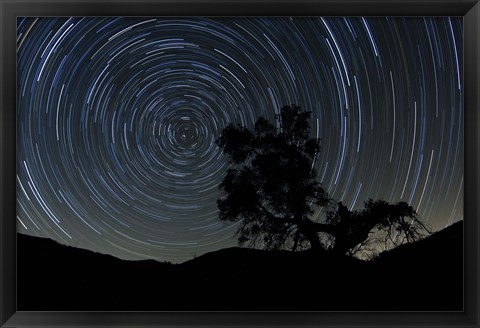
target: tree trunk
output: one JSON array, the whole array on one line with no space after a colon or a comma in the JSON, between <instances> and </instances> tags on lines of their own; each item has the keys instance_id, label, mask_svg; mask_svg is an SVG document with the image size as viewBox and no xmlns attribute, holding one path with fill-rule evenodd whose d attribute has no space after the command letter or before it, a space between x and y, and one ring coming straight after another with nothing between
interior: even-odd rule
<instances>
[{"instance_id":1,"label":"tree trunk","mask_svg":"<svg viewBox=\"0 0 480 328\"><path fill-rule=\"evenodd\" d=\"M308 237L309 241L311 245L312 250L319 251L324 251L324 249L321 243L320 242L318 235L316 233L312 233L314 234L310 237Z\"/></svg>"},{"instance_id":2,"label":"tree trunk","mask_svg":"<svg viewBox=\"0 0 480 328\"><path fill-rule=\"evenodd\" d=\"M341 237L337 235L335 238L334 246L332 249L332 253L338 255L345 255L348 251L350 249L347 244L347 242L344 236Z\"/></svg>"},{"instance_id":3,"label":"tree trunk","mask_svg":"<svg viewBox=\"0 0 480 328\"><path fill-rule=\"evenodd\" d=\"M316 232L303 227L299 229L300 234L301 233L307 238L311 245L311 249L317 251L324 251L324 249L321 243L318 235L317 232Z\"/></svg>"}]
</instances>

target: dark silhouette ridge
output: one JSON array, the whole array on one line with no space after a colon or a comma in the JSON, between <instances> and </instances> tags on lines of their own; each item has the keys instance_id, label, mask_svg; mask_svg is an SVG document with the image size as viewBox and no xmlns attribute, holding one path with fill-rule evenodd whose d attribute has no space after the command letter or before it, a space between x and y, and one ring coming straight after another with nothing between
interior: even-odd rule
<instances>
[{"instance_id":1,"label":"dark silhouette ridge","mask_svg":"<svg viewBox=\"0 0 480 328\"><path fill-rule=\"evenodd\" d=\"M375 260L368 262L345 256L336 256L330 253L319 254L311 250L294 252L288 251L268 251L245 248L230 248L208 253L181 264L171 264L154 261L126 261L110 256L62 245L52 240L17 234L17 283L18 311L172 311L176 310L245 311L291 310L326 311L463 311L463 222L461 221L420 241L404 245L379 255Z\"/></svg>"}]
</instances>

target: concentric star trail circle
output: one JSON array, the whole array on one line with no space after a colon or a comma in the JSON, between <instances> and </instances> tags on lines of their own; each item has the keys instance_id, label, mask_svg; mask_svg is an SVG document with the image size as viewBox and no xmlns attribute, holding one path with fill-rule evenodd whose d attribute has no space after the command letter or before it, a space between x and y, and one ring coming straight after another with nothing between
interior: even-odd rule
<instances>
[{"instance_id":1,"label":"concentric star trail circle","mask_svg":"<svg viewBox=\"0 0 480 328\"><path fill-rule=\"evenodd\" d=\"M215 18L177 17L18 18L17 35L18 172L17 181L17 224L19 232L52 238L61 242L129 259L151 258L179 262L212 250L235 245L235 224L219 223L216 202L221 195L217 187L229 165L215 141L222 129L231 122L251 127L260 116L273 120L280 107L294 103L312 112L312 136L322 138L322 150L315 164L319 180L332 197L352 208L360 208L367 198L409 202L417 209L422 219L436 230L463 218L463 126L462 73L463 43L461 18L377 18L297 17Z\"/></svg>"}]
</instances>

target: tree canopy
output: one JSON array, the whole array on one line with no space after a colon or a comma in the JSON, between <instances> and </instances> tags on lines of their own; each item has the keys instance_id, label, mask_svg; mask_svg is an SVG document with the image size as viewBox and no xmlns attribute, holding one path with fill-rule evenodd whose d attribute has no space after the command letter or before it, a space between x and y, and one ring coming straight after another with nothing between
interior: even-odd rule
<instances>
[{"instance_id":1,"label":"tree canopy","mask_svg":"<svg viewBox=\"0 0 480 328\"><path fill-rule=\"evenodd\" d=\"M337 203L331 198L318 181L314 165L320 150L320 139L311 138L309 119L312 112L303 111L296 105L282 107L276 118L278 128L262 116L257 121L252 131L243 126L230 124L222 132L217 142L232 163L220 185L225 194L217 202L221 221L232 221L241 223L237 232L240 244L247 243L252 246L268 249L304 249L309 247L318 251L329 249L336 253L343 254L351 253L369 240L369 235L375 230L385 232L385 239L397 243L409 242L420 238L427 228L418 218L414 209L405 202L390 204L384 201L367 200L362 211L350 211L341 202ZM311 217L323 208L325 215L325 222L318 222ZM329 244L323 243L320 234L327 234L334 241Z\"/></svg>"}]
</instances>

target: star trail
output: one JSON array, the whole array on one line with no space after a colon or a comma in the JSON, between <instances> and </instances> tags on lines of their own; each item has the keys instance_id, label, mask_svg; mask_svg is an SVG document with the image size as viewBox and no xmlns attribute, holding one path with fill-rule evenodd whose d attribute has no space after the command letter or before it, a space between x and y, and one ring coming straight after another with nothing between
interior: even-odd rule
<instances>
[{"instance_id":1,"label":"star trail","mask_svg":"<svg viewBox=\"0 0 480 328\"><path fill-rule=\"evenodd\" d=\"M463 218L463 105L462 64L463 53L462 18L452 17L250 17L246 18L152 17L131 18L121 17L30 17L17 19L17 231L32 235L52 238L62 243L85 248L127 259L152 259L181 262L207 252L236 245L234 234L238 225L219 222L216 201L221 195L218 186L230 164L215 143L223 127L232 122L252 128L255 121L262 116L272 121L282 106L295 103L312 112L312 137L321 138L322 149L315 163L318 179L333 198L341 201L351 209L360 209L367 198L409 202L417 210L421 219L436 231ZM323 219L320 212L315 214L317 220Z\"/></svg>"}]
</instances>

